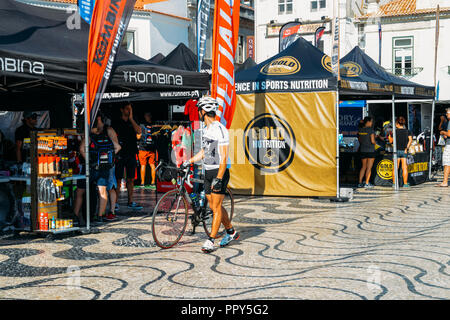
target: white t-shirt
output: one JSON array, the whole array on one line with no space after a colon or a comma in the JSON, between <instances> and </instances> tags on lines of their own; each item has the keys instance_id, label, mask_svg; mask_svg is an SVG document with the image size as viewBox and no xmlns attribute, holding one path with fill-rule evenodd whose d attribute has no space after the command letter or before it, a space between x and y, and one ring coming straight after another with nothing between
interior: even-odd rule
<instances>
[{"instance_id":1,"label":"white t-shirt","mask_svg":"<svg viewBox=\"0 0 450 320\"><path fill-rule=\"evenodd\" d=\"M204 157L203 162L205 170L209 170L218 169L222 160L219 151L219 146L229 146L229 135L228 131L224 125L217 121L215 121L209 125L209 127L204 128L202 134L202 148L204 151ZM227 168L230 168L230 162L228 157L227 162Z\"/></svg>"}]
</instances>

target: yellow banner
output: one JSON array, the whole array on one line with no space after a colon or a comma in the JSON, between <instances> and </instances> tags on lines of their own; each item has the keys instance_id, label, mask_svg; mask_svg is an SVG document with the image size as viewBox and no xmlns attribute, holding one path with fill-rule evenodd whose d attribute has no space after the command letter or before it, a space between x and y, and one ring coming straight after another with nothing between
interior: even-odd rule
<instances>
[{"instance_id":1,"label":"yellow banner","mask_svg":"<svg viewBox=\"0 0 450 320\"><path fill-rule=\"evenodd\" d=\"M336 196L337 189L336 176L336 133L335 92L298 93L261 93L241 94L237 95L237 102L235 115L230 130L230 159L232 163L230 171L231 175L230 186L238 194L305 196Z\"/></svg>"}]
</instances>

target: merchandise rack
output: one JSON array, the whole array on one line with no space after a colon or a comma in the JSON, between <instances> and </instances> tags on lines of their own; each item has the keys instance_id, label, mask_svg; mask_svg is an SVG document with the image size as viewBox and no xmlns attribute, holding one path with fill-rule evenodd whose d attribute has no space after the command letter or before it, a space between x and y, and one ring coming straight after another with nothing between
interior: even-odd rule
<instances>
[{"instance_id":1,"label":"merchandise rack","mask_svg":"<svg viewBox=\"0 0 450 320\"><path fill-rule=\"evenodd\" d=\"M31 210L30 217L31 223L29 232L47 235L48 238L52 238L55 235L81 231L83 229L79 227L73 227L61 229L55 229L41 230L39 226L39 211L38 188L38 179L41 177L57 176L59 180L63 182L74 181L80 179L85 179L85 175L77 175L65 177L61 177L61 173L39 175L38 160L39 153L38 146L38 142L39 134L44 132L55 133L55 135L60 137L64 135L64 129L57 129L55 130L35 131L31 131L30 136L31 141L30 148L30 152L31 174L29 178L25 177L21 178L19 177L16 179L21 179L30 183L31 203ZM57 218L61 213L60 205L57 205Z\"/></svg>"}]
</instances>

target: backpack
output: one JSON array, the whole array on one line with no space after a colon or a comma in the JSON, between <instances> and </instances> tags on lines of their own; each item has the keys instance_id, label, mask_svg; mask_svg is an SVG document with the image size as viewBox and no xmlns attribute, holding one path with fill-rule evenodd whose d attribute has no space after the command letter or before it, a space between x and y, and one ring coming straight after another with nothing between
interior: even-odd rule
<instances>
[{"instance_id":1,"label":"backpack","mask_svg":"<svg viewBox=\"0 0 450 320\"><path fill-rule=\"evenodd\" d=\"M143 131L142 129L141 145L145 147L154 147L155 142L154 141L152 135L152 128L148 128L146 125L142 126Z\"/></svg>"},{"instance_id":2,"label":"backpack","mask_svg":"<svg viewBox=\"0 0 450 320\"><path fill-rule=\"evenodd\" d=\"M110 169L114 166L115 154L114 150L114 146L111 140L107 134L101 134L99 135L91 135L90 154L92 157L91 166L97 169Z\"/></svg>"}]
</instances>

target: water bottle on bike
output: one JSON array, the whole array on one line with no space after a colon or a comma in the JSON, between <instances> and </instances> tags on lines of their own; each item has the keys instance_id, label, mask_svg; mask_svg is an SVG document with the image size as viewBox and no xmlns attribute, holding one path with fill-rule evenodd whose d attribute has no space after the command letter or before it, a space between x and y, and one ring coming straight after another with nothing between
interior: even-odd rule
<instances>
[{"instance_id":1,"label":"water bottle on bike","mask_svg":"<svg viewBox=\"0 0 450 320\"><path fill-rule=\"evenodd\" d=\"M205 199L205 194L204 190L202 191L201 192L199 196L199 206L202 207L203 207Z\"/></svg>"},{"instance_id":2,"label":"water bottle on bike","mask_svg":"<svg viewBox=\"0 0 450 320\"><path fill-rule=\"evenodd\" d=\"M191 200L194 207L197 208L199 207L199 199L198 195L194 192L189 195Z\"/></svg>"}]
</instances>

